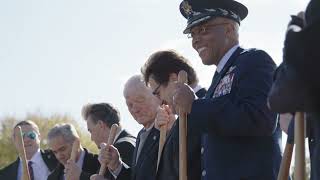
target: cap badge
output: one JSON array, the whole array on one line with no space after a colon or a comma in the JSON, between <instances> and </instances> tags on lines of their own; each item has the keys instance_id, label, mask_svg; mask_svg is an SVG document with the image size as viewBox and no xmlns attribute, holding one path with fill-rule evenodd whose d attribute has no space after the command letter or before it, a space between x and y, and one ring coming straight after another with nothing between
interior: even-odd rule
<instances>
[{"instance_id":1,"label":"cap badge","mask_svg":"<svg viewBox=\"0 0 320 180\"><path fill-rule=\"evenodd\" d=\"M184 9L185 14L189 15L188 16L192 14L193 12L191 5L186 1L183 1L182 6L183 11Z\"/></svg>"}]
</instances>

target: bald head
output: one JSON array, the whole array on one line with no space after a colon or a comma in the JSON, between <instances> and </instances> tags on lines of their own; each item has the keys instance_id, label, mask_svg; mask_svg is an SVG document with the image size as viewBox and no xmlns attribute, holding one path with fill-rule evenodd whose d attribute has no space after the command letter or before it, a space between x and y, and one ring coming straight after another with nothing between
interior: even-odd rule
<instances>
[{"instance_id":1,"label":"bald head","mask_svg":"<svg viewBox=\"0 0 320 180\"><path fill-rule=\"evenodd\" d=\"M160 100L152 94L151 89L147 87L141 75L135 75L128 79L128 80L125 84L123 94L129 111L135 120L140 124L147 128L151 126L153 124L156 114L157 109L160 104Z\"/></svg>"}]
</instances>

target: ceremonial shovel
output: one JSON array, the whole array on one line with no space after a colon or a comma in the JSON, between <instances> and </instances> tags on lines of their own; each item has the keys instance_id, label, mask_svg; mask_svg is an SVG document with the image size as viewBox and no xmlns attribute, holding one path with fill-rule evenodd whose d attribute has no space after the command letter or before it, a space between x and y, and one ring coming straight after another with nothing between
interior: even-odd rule
<instances>
[{"instance_id":1,"label":"ceremonial shovel","mask_svg":"<svg viewBox=\"0 0 320 180\"><path fill-rule=\"evenodd\" d=\"M113 124L110 131L107 145L113 145L116 134L118 130L118 126L117 124ZM99 171L99 175L104 176L104 175L106 171L106 164L101 164L100 170ZM105 148L106 146L103 142L101 145L101 149Z\"/></svg>"},{"instance_id":2,"label":"ceremonial shovel","mask_svg":"<svg viewBox=\"0 0 320 180\"><path fill-rule=\"evenodd\" d=\"M179 111L179 180L187 180L187 154L186 150L187 146L187 139L186 141L187 135L187 113L180 110ZM183 83L187 83L187 73L184 71L180 71L178 75L178 82Z\"/></svg>"},{"instance_id":3,"label":"ceremonial shovel","mask_svg":"<svg viewBox=\"0 0 320 180\"><path fill-rule=\"evenodd\" d=\"M22 175L22 179L25 180L31 180L28 169L27 159L26 157L26 153L25 151L23 138L21 128L20 126L17 126L14 131L16 131L13 133L17 136L18 140L18 150L19 156L22 162L22 170L23 168Z\"/></svg>"}]
</instances>

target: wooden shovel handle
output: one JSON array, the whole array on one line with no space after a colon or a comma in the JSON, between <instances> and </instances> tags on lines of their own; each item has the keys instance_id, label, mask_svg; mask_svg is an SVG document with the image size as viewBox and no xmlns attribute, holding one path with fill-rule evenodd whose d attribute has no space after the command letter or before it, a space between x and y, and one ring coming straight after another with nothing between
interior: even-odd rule
<instances>
[{"instance_id":1,"label":"wooden shovel handle","mask_svg":"<svg viewBox=\"0 0 320 180\"><path fill-rule=\"evenodd\" d=\"M296 112L295 115L295 119L294 136L294 140L296 145L295 154L295 164L294 175L294 179L304 180L306 177L306 173L305 154L305 126L304 113L302 112Z\"/></svg>"},{"instance_id":2,"label":"wooden shovel handle","mask_svg":"<svg viewBox=\"0 0 320 180\"><path fill-rule=\"evenodd\" d=\"M286 144L283 156L281 162L280 168L277 180L288 180L289 176L290 168L292 157L293 150L294 144L292 144L286 143Z\"/></svg>"},{"instance_id":3,"label":"wooden shovel handle","mask_svg":"<svg viewBox=\"0 0 320 180\"><path fill-rule=\"evenodd\" d=\"M160 127L160 132L159 145L158 154L157 167L157 171L158 169L158 168L162 152L165 142L166 138L167 125L164 125Z\"/></svg>"},{"instance_id":4,"label":"wooden shovel handle","mask_svg":"<svg viewBox=\"0 0 320 180\"><path fill-rule=\"evenodd\" d=\"M187 113L179 110L179 180L187 180L187 137ZM178 75L178 82L183 83L187 83L188 77L187 78L187 73L184 71L180 71Z\"/></svg>"},{"instance_id":5,"label":"wooden shovel handle","mask_svg":"<svg viewBox=\"0 0 320 180\"><path fill-rule=\"evenodd\" d=\"M76 162L76 158L79 150L80 148L80 143L79 139L76 138L74 142L73 143L71 155L70 159L75 162Z\"/></svg>"},{"instance_id":6,"label":"wooden shovel handle","mask_svg":"<svg viewBox=\"0 0 320 180\"><path fill-rule=\"evenodd\" d=\"M29 180L31 179L30 176L28 169L28 165L26 156L26 152L25 151L23 138L21 128L22 127L18 126L14 129L14 133L15 135L18 139L18 150L19 156L22 162L22 167L23 171L22 172L22 176L23 180Z\"/></svg>"},{"instance_id":7,"label":"wooden shovel handle","mask_svg":"<svg viewBox=\"0 0 320 180\"><path fill-rule=\"evenodd\" d=\"M113 124L110 131L108 139L108 144L106 145L113 145L116 134L118 130L118 126L117 124ZM105 174L107 166L106 168L106 164L101 164L100 170L99 171L99 175L103 176Z\"/></svg>"}]
</instances>

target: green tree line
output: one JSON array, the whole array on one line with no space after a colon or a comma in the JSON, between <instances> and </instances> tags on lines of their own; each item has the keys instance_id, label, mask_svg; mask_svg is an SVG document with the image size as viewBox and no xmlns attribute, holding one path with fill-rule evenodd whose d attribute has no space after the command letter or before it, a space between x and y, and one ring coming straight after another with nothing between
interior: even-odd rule
<instances>
[{"instance_id":1,"label":"green tree line","mask_svg":"<svg viewBox=\"0 0 320 180\"><path fill-rule=\"evenodd\" d=\"M39 127L40 132L41 136L41 149L47 149L48 147L46 139L48 131L54 126L59 123L70 123L74 125L79 135L81 140L81 144L86 148L95 153L99 152L96 146L91 140L90 136L86 129L82 128L77 124L79 124L76 120L71 117L67 115L58 114L54 114L49 116L42 115L41 113L28 113L24 118L20 119L10 116L0 118L0 169L6 166L17 159L18 154L16 150L12 141L12 130L16 123L22 120L30 120L35 122Z\"/></svg>"}]
</instances>

